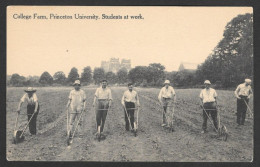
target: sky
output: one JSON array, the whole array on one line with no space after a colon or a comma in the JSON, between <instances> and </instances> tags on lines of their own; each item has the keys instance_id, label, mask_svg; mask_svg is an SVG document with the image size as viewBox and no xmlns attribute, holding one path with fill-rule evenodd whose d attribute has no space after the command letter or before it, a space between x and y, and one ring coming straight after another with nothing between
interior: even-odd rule
<instances>
[{"instance_id":1,"label":"sky","mask_svg":"<svg viewBox=\"0 0 260 167\"><path fill-rule=\"evenodd\" d=\"M226 24L239 14L252 13L253 11L251 7L118 7L63 7L9 6L7 9L7 75L11 75L17 73L24 76L40 75L47 70L51 75L58 71L62 71L67 75L72 67L76 67L80 74L85 66L91 66L92 70L96 67L100 67L102 60L107 61L113 57L121 59L131 59L132 67L139 65L147 66L151 63L160 63L165 66L166 71L177 71L181 62L196 63L203 63L222 38ZM101 18L102 14L127 16L141 14L144 19L123 19L117 20L113 19L49 19L49 18L50 14L73 16L77 14L88 16L98 15ZM39 16L46 16L48 19L17 19L13 18L22 15L29 15L33 16L35 13Z\"/></svg>"}]
</instances>

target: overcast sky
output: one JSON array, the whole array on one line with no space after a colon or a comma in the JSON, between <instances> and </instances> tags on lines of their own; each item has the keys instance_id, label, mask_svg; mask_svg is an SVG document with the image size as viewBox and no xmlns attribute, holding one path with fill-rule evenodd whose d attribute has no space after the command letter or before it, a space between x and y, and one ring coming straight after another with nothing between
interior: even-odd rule
<instances>
[{"instance_id":1,"label":"overcast sky","mask_svg":"<svg viewBox=\"0 0 260 167\"><path fill-rule=\"evenodd\" d=\"M108 61L111 57L131 59L132 63L132 67L139 65L149 65L149 63L160 63L165 66L167 71L177 70L181 62L198 63L202 63L222 38L226 24L239 14L252 13L252 8L248 7L8 7L7 34L7 75L15 73L26 76L31 75L36 75L40 76L44 71L48 71L52 75L58 71L63 71L67 75L72 67L77 67L80 74L85 66L100 67L102 59ZM23 19L14 19L13 14L21 14L26 15L32 15L35 13L48 16L51 13L59 15L72 15L76 14L93 15L111 14L118 15L137 15L141 14L145 18L141 20L106 20L102 19L96 20L63 20L54 20L50 19L46 20L32 19L27 20Z\"/></svg>"}]
</instances>

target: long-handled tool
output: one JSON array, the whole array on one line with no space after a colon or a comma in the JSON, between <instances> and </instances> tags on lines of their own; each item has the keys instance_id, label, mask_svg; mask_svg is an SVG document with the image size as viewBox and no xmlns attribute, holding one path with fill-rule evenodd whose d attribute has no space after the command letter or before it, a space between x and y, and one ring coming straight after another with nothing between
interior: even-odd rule
<instances>
[{"instance_id":1,"label":"long-handled tool","mask_svg":"<svg viewBox=\"0 0 260 167\"><path fill-rule=\"evenodd\" d=\"M131 128L131 131L132 129L135 137L137 136L138 124L138 119L140 108L141 107L136 107L138 108L124 108L127 110L137 110L135 122L134 120L134 126L133 128L130 122L132 121L130 121L130 117L127 113L127 117Z\"/></svg>"},{"instance_id":2,"label":"long-handled tool","mask_svg":"<svg viewBox=\"0 0 260 167\"><path fill-rule=\"evenodd\" d=\"M96 124L97 130L96 137L100 143L101 137L101 125L98 126L97 123L96 121ZM110 109L110 107L106 109L98 109L98 111L107 111L105 110L109 111ZM103 124L103 122L100 123ZM95 113L96 113L96 112L95 111Z\"/></svg>"},{"instance_id":3,"label":"long-handled tool","mask_svg":"<svg viewBox=\"0 0 260 167\"><path fill-rule=\"evenodd\" d=\"M247 107L247 111L249 111L251 117L253 118L253 112L252 111L245 100L243 98L243 100Z\"/></svg>"},{"instance_id":4,"label":"long-handled tool","mask_svg":"<svg viewBox=\"0 0 260 167\"><path fill-rule=\"evenodd\" d=\"M77 129L82 116L84 112L83 110L79 113L76 114L80 114L80 116L77 121L76 126L74 129L74 130L72 134L73 135L69 134L69 140L67 140L67 144L69 145L72 144L75 133ZM71 135L71 138L70 136Z\"/></svg>"},{"instance_id":5,"label":"long-handled tool","mask_svg":"<svg viewBox=\"0 0 260 167\"><path fill-rule=\"evenodd\" d=\"M217 108L218 120L218 136L221 137L222 140L227 141L228 136L228 132L226 126L221 123L220 118L219 110Z\"/></svg>"},{"instance_id":6,"label":"long-handled tool","mask_svg":"<svg viewBox=\"0 0 260 167\"><path fill-rule=\"evenodd\" d=\"M14 130L13 143L15 143L15 144L23 141L25 138L23 135L29 124L34 116L35 112L31 115L31 117L27 123L23 130L18 130ZM17 128L19 114L18 112L15 125L15 129Z\"/></svg>"},{"instance_id":7,"label":"long-handled tool","mask_svg":"<svg viewBox=\"0 0 260 167\"><path fill-rule=\"evenodd\" d=\"M135 136L137 136L138 124L138 118L140 117L138 117L140 109L140 107L137 107L136 117L136 121L134 123L134 128Z\"/></svg>"},{"instance_id":8,"label":"long-handled tool","mask_svg":"<svg viewBox=\"0 0 260 167\"><path fill-rule=\"evenodd\" d=\"M131 123L129 116L127 113L127 109L126 109L125 105L123 105L124 109L126 115L130 126L130 130L133 131L134 130L132 126ZM133 108L128 108L128 110L131 109ZM136 132L135 135L136 137ZM135 132L136 131L134 131L134 132Z\"/></svg>"},{"instance_id":9,"label":"long-handled tool","mask_svg":"<svg viewBox=\"0 0 260 167\"><path fill-rule=\"evenodd\" d=\"M174 107L173 105L165 105L167 106L162 106L163 108L163 112L161 113L165 113L166 120L167 122L167 127L171 130L169 131L174 132L173 123L173 115L174 113L169 111L169 107ZM166 107L166 111L164 111L164 107ZM173 109L175 108L171 108Z\"/></svg>"},{"instance_id":10,"label":"long-handled tool","mask_svg":"<svg viewBox=\"0 0 260 167\"><path fill-rule=\"evenodd\" d=\"M213 122L207 113L204 107L203 108L203 104L200 105L208 118L212 124L216 132L218 132L218 130L215 126ZM216 109L206 109L208 110L212 110L216 111Z\"/></svg>"}]
</instances>

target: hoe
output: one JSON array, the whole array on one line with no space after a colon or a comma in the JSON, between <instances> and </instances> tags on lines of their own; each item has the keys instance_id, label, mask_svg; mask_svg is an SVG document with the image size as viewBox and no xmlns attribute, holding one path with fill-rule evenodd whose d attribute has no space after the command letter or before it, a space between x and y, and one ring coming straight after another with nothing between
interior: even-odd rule
<instances>
[{"instance_id":1,"label":"hoe","mask_svg":"<svg viewBox=\"0 0 260 167\"><path fill-rule=\"evenodd\" d=\"M135 138L137 136L138 122L139 106L138 108L126 108L124 105L124 110L128 120L130 127L131 131L133 131ZM127 110L136 110L137 109L137 114L136 115L137 117L135 122L134 123L134 127L132 127L129 115L127 114Z\"/></svg>"},{"instance_id":2,"label":"hoe","mask_svg":"<svg viewBox=\"0 0 260 167\"><path fill-rule=\"evenodd\" d=\"M71 131L69 129L69 111L67 108L67 145L68 145L72 144L75 133L78 127L80 121L84 112L83 110L79 113L70 113L73 114L80 114L80 115L77 121L76 126L74 129L73 133L71 135Z\"/></svg>"},{"instance_id":3,"label":"hoe","mask_svg":"<svg viewBox=\"0 0 260 167\"><path fill-rule=\"evenodd\" d=\"M17 115L15 125L13 137L13 143L16 144L21 142L24 141L25 137L24 135L23 135L28 126L32 119L35 113L31 114L23 114L26 115L31 115L31 117L24 128L21 130L19 130L19 127L17 131L17 127L19 114L18 112Z\"/></svg>"},{"instance_id":4,"label":"hoe","mask_svg":"<svg viewBox=\"0 0 260 167\"><path fill-rule=\"evenodd\" d=\"M220 121L220 116L218 110L218 109L206 109L208 110L212 110L216 111L217 110L218 118L218 129L215 128L213 121L209 116L206 111L202 104L200 105L203 110L212 124L218 135L218 138L219 136L222 140L227 141L228 135L227 129L225 125L223 125Z\"/></svg>"}]
</instances>

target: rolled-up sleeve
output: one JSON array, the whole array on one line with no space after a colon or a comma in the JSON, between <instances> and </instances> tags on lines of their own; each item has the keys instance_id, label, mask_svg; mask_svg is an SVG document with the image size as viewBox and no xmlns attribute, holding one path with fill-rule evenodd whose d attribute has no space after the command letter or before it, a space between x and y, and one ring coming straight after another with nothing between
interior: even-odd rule
<instances>
[{"instance_id":1,"label":"rolled-up sleeve","mask_svg":"<svg viewBox=\"0 0 260 167\"><path fill-rule=\"evenodd\" d=\"M27 94L24 94L22 98L19 100L22 102L24 102L26 98Z\"/></svg>"},{"instance_id":2,"label":"rolled-up sleeve","mask_svg":"<svg viewBox=\"0 0 260 167\"><path fill-rule=\"evenodd\" d=\"M71 99L72 99L72 91L71 91L68 98Z\"/></svg>"},{"instance_id":3,"label":"rolled-up sleeve","mask_svg":"<svg viewBox=\"0 0 260 167\"><path fill-rule=\"evenodd\" d=\"M36 94L34 92L33 97L34 102L38 102L38 99Z\"/></svg>"},{"instance_id":4,"label":"rolled-up sleeve","mask_svg":"<svg viewBox=\"0 0 260 167\"><path fill-rule=\"evenodd\" d=\"M97 87L95 94L96 97L98 98L99 87L98 89Z\"/></svg>"},{"instance_id":5,"label":"rolled-up sleeve","mask_svg":"<svg viewBox=\"0 0 260 167\"><path fill-rule=\"evenodd\" d=\"M158 96L158 100L160 101L161 100L162 92L163 89L161 89Z\"/></svg>"},{"instance_id":6,"label":"rolled-up sleeve","mask_svg":"<svg viewBox=\"0 0 260 167\"><path fill-rule=\"evenodd\" d=\"M112 97L111 89L110 88L108 92L109 100L113 100Z\"/></svg>"},{"instance_id":7,"label":"rolled-up sleeve","mask_svg":"<svg viewBox=\"0 0 260 167\"><path fill-rule=\"evenodd\" d=\"M203 99L203 89L200 93L199 97L202 99Z\"/></svg>"},{"instance_id":8,"label":"rolled-up sleeve","mask_svg":"<svg viewBox=\"0 0 260 167\"><path fill-rule=\"evenodd\" d=\"M121 100L121 104L124 104L125 96L125 91L124 93Z\"/></svg>"}]
</instances>

